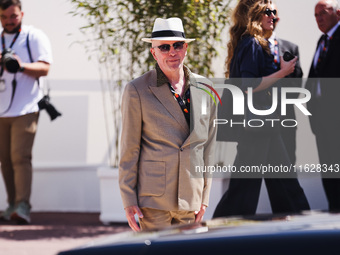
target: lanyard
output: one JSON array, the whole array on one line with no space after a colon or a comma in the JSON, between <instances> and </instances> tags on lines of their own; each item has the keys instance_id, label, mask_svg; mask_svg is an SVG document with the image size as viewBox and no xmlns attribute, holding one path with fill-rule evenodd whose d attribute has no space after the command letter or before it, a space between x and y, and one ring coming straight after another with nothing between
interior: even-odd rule
<instances>
[{"instance_id":1,"label":"lanyard","mask_svg":"<svg viewBox=\"0 0 340 255\"><path fill-rule=\"evenodd\" d=\"M21 31L21 28L20 28L13 39L11 43L9 48L13 48L12 47L16 41ZM2 45L2 50L5 50L6 49L5 42L4 33L3 31L1 35Z\"/></svg>"}]
</instances>

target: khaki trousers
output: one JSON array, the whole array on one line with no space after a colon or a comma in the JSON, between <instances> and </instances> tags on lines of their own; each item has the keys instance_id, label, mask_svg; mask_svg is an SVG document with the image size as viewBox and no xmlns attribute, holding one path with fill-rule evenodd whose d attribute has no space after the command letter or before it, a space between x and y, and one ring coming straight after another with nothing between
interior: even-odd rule
<instances>
[{"instance_id":1,"label":"khaki trousers","mask_svg":"<svg viewBox=\"0 0 340 255\"><path fill-rule=\"evenodd\" d=\"M186 224L193 223L195 220L195 215L194 211L167 211L150 208L141 208L144 217L139 219L140 226L141 230L161 229L175 224Z\"/></svg>"},{"instance_id":2,"label":"khaki trousers","mask_svg":"<svg viewBox=\"0 0 340 255\"><path fill-rule=\"evenodd\" d=\"M31 161L32 157L32 148L37 128L37 124L39 116L39 112L16 117L0 117L0 157L1 169L7 193L7 200L9 204L15 204L22 201L29 202L31 192L32 174L32 165Z\"/></svg>"}]
</instances>

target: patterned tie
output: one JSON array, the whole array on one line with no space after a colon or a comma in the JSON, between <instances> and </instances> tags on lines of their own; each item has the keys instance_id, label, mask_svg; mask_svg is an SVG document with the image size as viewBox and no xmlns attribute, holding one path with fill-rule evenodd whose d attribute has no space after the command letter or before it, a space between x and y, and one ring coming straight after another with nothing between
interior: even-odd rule
<instances>
[{"instance_id":1,"label":"patterned tie","mask_svg":"<svg viewBox=\"0 0 340 255\"><path fill-rule=\"evenodd\" d=\"M323 42L323 47L321 47L320 51L319 56L316 67L316 71L317 73L319 72L322 65L325 59L328 49L329 43L329 39L327 34L325 34L322 36L321 43L320 41L321 45Z\"/></svg>"},{"instance_id":2,"label":"patterned tie","mask_svg":"<svg viewBox=\"0 0 340 255\"><path fill-rule=\"evenodd\" d=\"M279 50L278 43L276 39L274 39L274 45L273 43L269 41L270 50L272 55L273 55L273 60L275 69L279 69L280 65L280 61Z\"/></svg>"}]
</instances>

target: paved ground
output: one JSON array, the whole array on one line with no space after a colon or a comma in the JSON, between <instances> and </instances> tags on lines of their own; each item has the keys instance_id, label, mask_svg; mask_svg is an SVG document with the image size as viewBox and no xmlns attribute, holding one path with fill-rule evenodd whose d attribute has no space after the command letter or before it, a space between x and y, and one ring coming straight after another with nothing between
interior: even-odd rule
<instances>
[{"instance_id":1,"label":"paved ground","mask_svg":"<svg viewBox=\"0 0 340 255\"><path fill-rule=\"evenodd\" d=\"M113 234L130 230L127 224L121 223L112 224L107 226L102 224L99 220L99 213L32 213L31 217L32 221L30 225L18 225L12 222L0 221L0 255L54 255L61 251L67 250L87 244L94 240L108 236Z\"/></svg>"}]
</instances>

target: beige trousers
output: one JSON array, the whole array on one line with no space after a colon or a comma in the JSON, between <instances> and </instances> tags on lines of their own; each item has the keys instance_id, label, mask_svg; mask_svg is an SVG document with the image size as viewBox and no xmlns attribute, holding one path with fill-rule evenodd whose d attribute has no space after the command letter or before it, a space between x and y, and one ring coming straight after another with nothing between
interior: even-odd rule
<instances>
[{"instance_id":1,"label":"beige trousers","mask_svg":"<svg viewBox=\"0 0 340 255\"><path fill-rule=\"evenodd\" d=\"M31 192L32 174L32 165L31 161L32 157L32 148L37 128L37 124L39 116L39 112L16 117L0 117L0 157L1 169L7 193L7 200L9 204L15 204L22 201L29 202Z\"/></svg>"},{"instance_id":2,"label":"beige trousers","mask_svg":"<svg viewBox=\"0 0 340 255\"><path fill-rule=\"evenodd\" d=\"M160 210L149 208L141 208L144 217L139 219L140 226L142 231L143 230L160 229L166 227L176 224L186 224L193 223L195 220L195 215L194 211L168 211Z\"/></svg>"}]
</instances>

